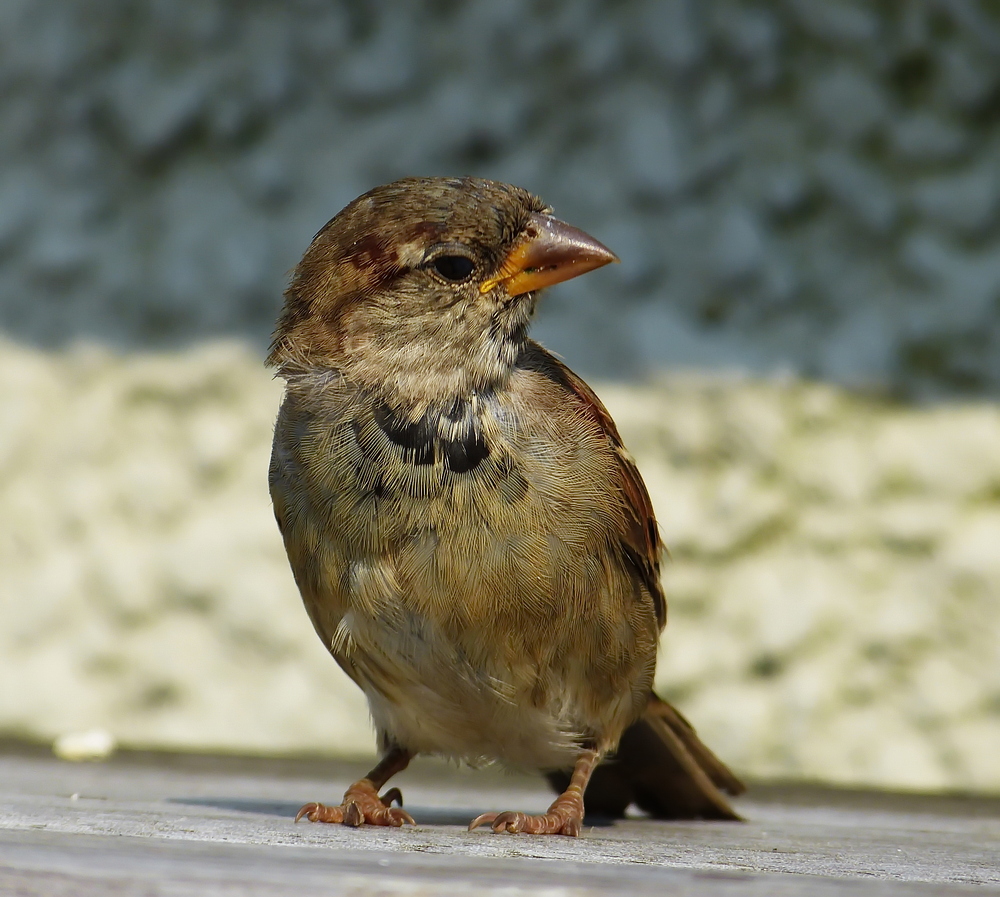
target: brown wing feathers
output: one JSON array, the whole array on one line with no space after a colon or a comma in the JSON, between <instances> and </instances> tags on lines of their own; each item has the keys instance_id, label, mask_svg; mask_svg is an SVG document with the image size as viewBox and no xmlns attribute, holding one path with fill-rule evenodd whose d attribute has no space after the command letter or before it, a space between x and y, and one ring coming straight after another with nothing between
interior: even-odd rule
<instances>
[{"instance_id":1,"label":"brown wing feathers","mask_svg":"<svg viewBox=\"0 0 1000 897\"><path fill-rule=\"evenodd\" d=\"M700 740L693 728L674 707L651 693L644 715L624 732L617 753L595 771L586 793L587 812L619 817L632 802L656 818L739 819L722 792L737 796L746 788ZM583 380L553 357L547 373L575 396L590 417L600 425L614 449L620 465L620 483L627 510L627 528L620 538L624 559L635 570L653 598L659 627L666 623L666 600L659 580L662 545L649 494L633 460L624 447L616 425L599 398ZM547 773L550 783L561 792L569 781L568 773Z\"/></svg>"},{"instance_id":2,"label":"brown wing feathers","mask_svg":"<svg viewBox=\"0 0 1000 897\"><path fill-rule=\"evenodd\" d=\"M666 622L666 601L659 581L660 559L663 548L648 492L633 459L624 447L621 437L610 414L592 389L577 375L553 356L540 351L539 369L575 397L584 413L600 426L614 450L619 466L619 484L626 514L626 529L620 534L623 559L637 574L649 592L654 604L658 626L662 629Z\"/></svg>"}]
</instances>

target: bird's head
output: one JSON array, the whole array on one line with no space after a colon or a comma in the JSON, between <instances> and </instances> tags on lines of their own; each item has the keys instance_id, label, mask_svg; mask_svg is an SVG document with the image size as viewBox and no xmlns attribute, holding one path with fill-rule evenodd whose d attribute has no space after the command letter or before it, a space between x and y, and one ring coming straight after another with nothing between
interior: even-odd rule
<instances>
[{"instance_id":1,"label":"bird's head","mask_svg":"<svg viewBox=\"0 0 1000 897\"><path fill-rule=\"evenodd\" d=\"M292 276L268 361L282 369L326 367L336 369L360 383L394 383L402 396L418 400L423 392L447 393L485 387L503 377L521 349L538 290L618 260L610 250L583 232L553 217L545 203L521 188L477 178L409 178L376 188L353 201L318 232Z\"/></svg>"}]
</instances>

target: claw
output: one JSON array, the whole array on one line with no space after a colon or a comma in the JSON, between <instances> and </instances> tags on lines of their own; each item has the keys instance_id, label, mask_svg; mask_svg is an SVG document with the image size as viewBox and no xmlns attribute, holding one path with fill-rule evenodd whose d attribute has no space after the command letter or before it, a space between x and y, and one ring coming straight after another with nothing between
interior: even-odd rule
<instances>
[{"instance_id":1,"label":"claw","mask_svg":"<svg viewBox=\"0 0 1000 897\"><path fill-rule=\"evenodd\" d=\"M360 827L365 821L365 815L356 801L349 801L344 806L342 824L353 827Z\"/></svg>"},{"instance_id":2,"label":"claw","mask_svg":"<svg viewBox=\"0 0 1000 897\"><path fill-rule=\"evenodd\" d=\"M584 809L582 801L575 796L563 795L555 801L545 814L536 815L515 811L492 812L481 814L468 825L471 831L484 824L489 824L494 833L558 834L574 837L578 836L581 830Z\"/></svg>"},{"instance_id":3,"label":"claw","mask_svg":"<svg viewBox=\"0 0 1000 897\"><path fill-rule=\"evenodd\" d=\"M469 825L468 830L472 831L481 825L488 822L492 823L494 819L499 815L495 812L487 812L489 813L484 813L474 819Z\"/></svg>"},{"instance_id":4,"label":"claw","mask_svg":"<svg viewBox=\"0 0 1000 897\"><path fill-rule=\"evenodd\" d=\"M410 814L401 808L393 808L390 812L390 816L394 821L393 825L400 826L405 823L411 825L416 825L416 822Z\"/></svg>"},{"instance_id":5,"label":"claw","mask_svg":"<svg viewBox=\"0 0 1000 897\"><path fill-rule=\"evenodd\" d=\"M363 780L350 787L345 794L343 803L338 806L329 806L314 802L307 803L299 810L295 818L296 823L304 817L312 822L337 823L353 827L357 827L365 824L398 827L405 824L416 825L412 816L400 807L390 807L393 801L402 804L402 796L398 788L391 789L380 799L371 783Z\"/></svg>"},{"instance_id":6,"label":"claw","mask_svg":"<svg viewBox=\"0 0 1000 897\"><path fill-rule=\"evenodd\" d=\"M470 832L482 824L489 824L494 833L558 834L575 837L580 833L582 821L582 808L555 806L548 813L540 815L532 815L517 811L511 811L484 813L470 823Z\"/></svg>"},{"instance_id":7,"label":"claw","mask_svg":"<svg viewBox=\"0 0 1000 897\"><path fill-rule=\"evenodd\" d=\"M403 806L403 801L401 792L398 787L393 787L383 794L380 799L383 804L388 808L394 802L401 807Z\"/></svg>"},{"instance_id":8,"label":"claw","mask_svg":"<svg viewBox=\"0 0 1000 897\"><path fill-rule=\"evenodd\" d=\"M500 833L504 831L514 834L524 831L528 823L528 817L523 812L511 811L506 811L498 815L494 820L491 827L495 833Z\"/></svg>"},{"instance_id":9,"label":"claw","mask_svg":"<svg viewBox=\"0 0 1000 897\"><path fill-rule=\"evenodd\" d=\"M324 805L316 802L311 802L302 806L297 813L294 820L297 824L303 817L308 817L310 821L317 821L319 815L332 809Z\"/></svg>"}]
</instances>

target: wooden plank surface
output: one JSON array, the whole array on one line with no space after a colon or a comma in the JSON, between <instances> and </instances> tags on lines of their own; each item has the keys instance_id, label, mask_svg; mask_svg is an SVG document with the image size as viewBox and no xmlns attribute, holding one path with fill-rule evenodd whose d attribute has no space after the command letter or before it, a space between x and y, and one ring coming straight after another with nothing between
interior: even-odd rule
<instances>
[{"instance_id":1,"label":"wooden plank surface","mask_svg":"<svg viewBox=\"0 0 1000 897\"><path fill-rule=\"evenodd\" d=\"M542 894L546 895L639 894L871 894L1000 893L1000 799L927 797L802 787L756 786L738 805L747 823L665 823L636 818L610 825L595 820L579 839L497 835L464 829L471 818L486 809L544 809L550 798L539 779L418 762L398 782L418 825L397 830L361 829L293 822L294 813L305 800L334 800L364 764L124 753L102 764L68 764L37 751L18 749L0 756L0 894L44 895L270 895L308 892L326 894Z\"/></svg>"}]
</instances>

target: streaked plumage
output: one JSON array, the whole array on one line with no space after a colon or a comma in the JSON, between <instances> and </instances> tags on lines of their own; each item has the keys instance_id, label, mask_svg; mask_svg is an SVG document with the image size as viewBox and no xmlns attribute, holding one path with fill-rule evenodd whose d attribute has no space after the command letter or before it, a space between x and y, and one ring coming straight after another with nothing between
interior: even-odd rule
<instances>
[{"instance_id":1,"label":"streaked plumage","mask_svg":"<svg viewBox=\"0 0 1000 897\"><path fill-rule=\"evenodd\" d=\"M538 288L611 261L615 257L592 239L552 218L542 202L516 187L469 178L404 180L372 191L351 204L319 232L293 276L269 360L288 383L276 428L269 482L275 510L297 584L317 633L343 668L364 691L391 771L421 752L549 770L576 767L584 787L591 767L647 709L666 603L659 583L659 536L646 489L605 408L583 381L526 335ZM495 829L576 832L580 824L565 794L552 822L489 818ZM370 797L385 781L344 799L358 804L346 821L398 824L406 814L382 811ZM343 808L309 809L309 817L343 821Z\"/></svg>"}]
</instances>

